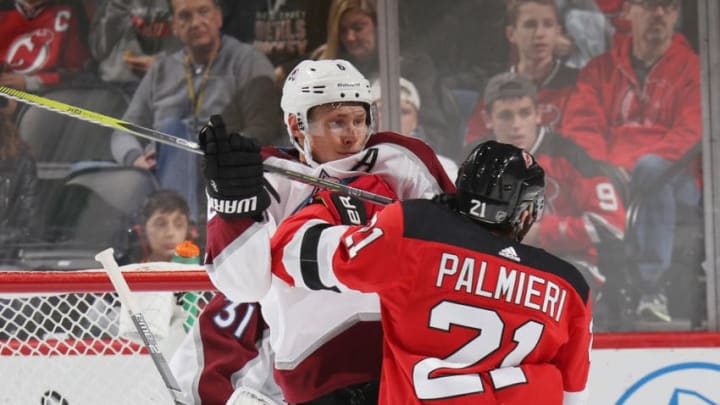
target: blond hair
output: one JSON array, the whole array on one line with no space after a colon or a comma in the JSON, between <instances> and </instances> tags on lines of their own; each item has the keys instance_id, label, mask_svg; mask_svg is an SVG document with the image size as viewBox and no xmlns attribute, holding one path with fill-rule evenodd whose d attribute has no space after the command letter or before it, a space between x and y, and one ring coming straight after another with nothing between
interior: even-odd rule
<instances>
[{"instance_id":1,"label":"blond hair","mask_svg":"<svg viewBox=\"0 0 720 405\"><path fill-rule=\"evenodd\" d=\"M360 11L367 15L377 24L377 12L375 0L333 0L331 4L328 17L327 38L323 51L319 55L318 59L337 59L342 57L340 38L340 26L341 20L344 14L349 11Z\"/></svg>"}]
</instances>

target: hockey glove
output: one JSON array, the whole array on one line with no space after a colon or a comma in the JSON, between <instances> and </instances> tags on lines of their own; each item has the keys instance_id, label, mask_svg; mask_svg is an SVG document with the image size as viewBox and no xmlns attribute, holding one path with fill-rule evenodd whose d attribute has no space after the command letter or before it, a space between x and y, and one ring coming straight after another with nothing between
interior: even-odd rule
<instances>
[{"instance_id":1,"label":"hockey glove","mask_svg":"<svg viewBox=\"0 0 720 405\"><path fill-rule=\"evenodd\" d=\"M200 145L204 153L204 173L207 185L208 205L212 208L222 217L226 219L232 219L250 217L260 220L262 214L270 204L270 199L263 176L263 161L258 143L254 139L235 133L227 134L222 118L218 115L213 115L207 124L200 131L199 137Z\"/></svg>"},{"instance_id":2,"label":"hockey glove","mask_svg":"<svg viewBox=\"0 0 720 405\"><path fill-rule=\"evenodd\" d=\"M384 206L369 202L364 202L357 198L345 195L340 193L327 190L322 190L315 195L314 201L325 205L330 212L335 222L334 225L342 224L347 225L363 225L367 223L369 219L383 208ZM357 178L348 184L349 186L392 198L396 200L396 195L388 185L377 175L364 175Z\"/></svg>"}]
</instances>

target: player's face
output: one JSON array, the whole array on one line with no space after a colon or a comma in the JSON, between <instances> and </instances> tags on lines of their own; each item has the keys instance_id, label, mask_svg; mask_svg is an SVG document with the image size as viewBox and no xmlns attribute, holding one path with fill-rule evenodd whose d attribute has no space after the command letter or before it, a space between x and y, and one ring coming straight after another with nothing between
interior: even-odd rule
<instances>
[{"instance_id":1,"label":"player's face","mask_svg":"<svg viewBox=\"0 0 720 405\"><path fill-rule=\"evenodd\" d=\"M555 45L561 33L559 24L554 9L549 6L536 3L527 3L520 6L517 20L515 25L507 27L507 35L509 41L517 46L521 62L524 61L530 62L547 61L552 59Z\"/></svg>"},{"instance_id":2,"label":"player's face","mask_svg":"<svg viewBox=\"0 0 720 405\"><path fill-rule=\"evenodd\" d=\"M645 43L651 46L662 46L669 43L672 37L673 31L678 18L679 12L677 4L670 2L656 1L650 0L648 1L637 1L627 2L625 6L627 19L631 22L633 37L643 39Z\"/></svg>"},{"instance_id":3,"label":"player's face","mask_svg":"<svg viewBox=\"0 0 720 405\"><path fill-rule=\"evenodd\" d=\"M150 248L151 260L165 261L169 261L172 257L175 247L186 239L189 229L189 222L187 216L179 210L169 212L158 211L151 215L145 225L145 230Z\"/></svg>"},{"instance_id":4,"label":"player's face","mask_svg":"<svg viewBox=\"0 0 720 405\"><path fill-rule=\"evenodd\" d=\"M182 43L192 50L197 50L201 52L208 52L218 45L220 40L220 30L222 23L222 14L220 8L215 4L213 0L172 0L173 12L173 32L175 36L179 38Z\"/></svg>"},{"instance_id":5,"label":"player's face","mask_svg":"<svg viewBox=\"0 0 720 405\"><path fill-rule=\"evenodd\" d=\"M367 114L365 108L358 104L329 104L312 108L309 114L308 138L313 158L316 162L323 163L344 158L362 150L369 134L369 129L366 122ZM303 145L303 139L301 139L301 145Z\"/></svg>"},{"instance_id":6,"label":"player's face","mask_svg":"<svg viewBox=\"0 0 720 405\"><path fill-rule=\"evenodd\" d=\"M497 142L512 144L517 147L527 150L531 149L537 138L537 130L541 118L536 105L530 97L523 97L519 98L502 99L494 102L488 116L488 127L494 132Z\"/></svg>"},{"instance_id":7,"label":"player's face","mask_svg":"<svg viewBox=\"0 0 720 405\"><path fill-rule=\"evenodd\" d=\"M340 23L339 37L340 42L348 54L354 59L362 61L370 59L376 55L376 33L375 24L370 16L359 10L349 10L343 14Z\"/></svg>"}]
</instances>

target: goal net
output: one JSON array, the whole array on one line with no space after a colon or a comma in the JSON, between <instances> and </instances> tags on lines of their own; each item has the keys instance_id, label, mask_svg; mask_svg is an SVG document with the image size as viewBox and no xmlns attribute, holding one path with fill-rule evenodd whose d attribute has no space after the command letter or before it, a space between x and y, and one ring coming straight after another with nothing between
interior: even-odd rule
<instances>
[{"instance_id":1,"label":"goal net","mask_svg":"<svg viewBox=\"0 0 720 405\"><path fill-rule=\"evenodd\" d=\"M120 302L104 270L52 272L0 272L0 333L0 404L90 405L103 404L170 404L172 400L161 377ZM140 310L145 317L165 357L169 362L173 352L213 294L213 288L205 272L197 266L168 263L150 263L121 267Z\"/></svg>"}]
</instances>

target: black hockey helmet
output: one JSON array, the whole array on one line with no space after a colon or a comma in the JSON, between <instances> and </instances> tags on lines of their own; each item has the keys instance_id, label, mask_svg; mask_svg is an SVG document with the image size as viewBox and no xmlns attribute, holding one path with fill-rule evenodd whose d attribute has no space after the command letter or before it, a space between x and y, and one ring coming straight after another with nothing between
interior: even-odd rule
<instances>
[{"instance_id":1,"label":"black hockey helmet","mask_svg":"<svg viewBox=\"0 0 720 405\"><path fill-rule=\"evenodd\" d=\"M531 216L530 224L541 217L544 204L544 171L536 162L531 154L510 144L504 144L493 141L487 141L476 146L461 165L456 182L457 194L457 210L462 214L482 223L488 224L500 229L510 231L516 236L521 232L520 213L529 209Z\"/></svg>"}]
</instances>

